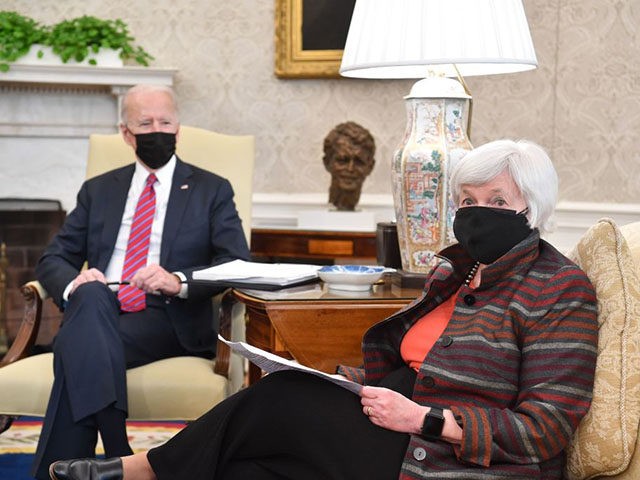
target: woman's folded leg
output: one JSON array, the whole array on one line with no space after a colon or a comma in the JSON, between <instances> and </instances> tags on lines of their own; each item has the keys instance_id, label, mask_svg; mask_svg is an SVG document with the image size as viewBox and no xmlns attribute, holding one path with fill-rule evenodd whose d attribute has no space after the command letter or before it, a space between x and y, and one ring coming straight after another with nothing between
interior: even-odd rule
<instances>
[{"instance_id":1,"label":"woman's folded leg","mask_svg":"<svg viewBox=\"0 0 640 480\"><path fill-rule=\"evenodd\" d=\"M164 445L151 450L147 455L150 463L159 480L172 478L209 479L228 479L227 470L247 468L264 474L254 480L280 478L313 480L320 479L396 478L407 446L408 435L383 429L372 424L363 413L358 396L321 378L301 372L285 371L269 375L252 386L230 397L189 425Z\"/></svg>"}]
</instances>

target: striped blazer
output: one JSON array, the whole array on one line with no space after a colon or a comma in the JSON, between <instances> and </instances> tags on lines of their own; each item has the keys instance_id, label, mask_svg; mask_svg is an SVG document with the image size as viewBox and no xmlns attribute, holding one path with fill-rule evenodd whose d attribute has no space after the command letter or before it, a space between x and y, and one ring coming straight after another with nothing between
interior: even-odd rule
<instances>
[{"instance_id":1,"label":"striped blazer","mask_svg":"<svg viewBox=\"0 0 640 480\"><path fill-rule=\"evenodd\" d=\"M412 399L420 404L451 409L464 432L461 445L429 440L412 434L401 470L400 479L554 479L563 477L564 449L590 406L597 350L597 310L594 289L584 272L545 241L534 231L530 236L482 271L481 283L475 291L462 283L474 263L458 244L441 251L441 260L428 277L423 295L407 307L369 329L363 339L365 383L374 385L388 373L402 365L400 346L403 336L416 321L460 289L449 324L419 368Z\"/></svg>"}]
</instances>

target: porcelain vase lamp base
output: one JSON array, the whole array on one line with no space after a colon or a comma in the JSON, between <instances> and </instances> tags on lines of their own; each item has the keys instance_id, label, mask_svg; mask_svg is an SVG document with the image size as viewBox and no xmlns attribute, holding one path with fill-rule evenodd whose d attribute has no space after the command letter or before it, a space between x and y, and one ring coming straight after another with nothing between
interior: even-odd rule
<instances>
[{"instance_id":1,"label":"porcelain vase lamp base","mask_svg":"<svg viewBox=\"0 0 640 480\"><path fill-rule=\"evenodd\" d=\"M416 83L405 100L407 109L407 125L403 141L394 154L392 162L392 185L402 265L403 270L410 273L427 273L434 264L434 254L456 241L453 232L453 220L455 209L449 190L449 176L457 161L472 148L466 133L469 115L470 97L458 81L442 77L423 79Z\"/></svg>"}]
</instances>

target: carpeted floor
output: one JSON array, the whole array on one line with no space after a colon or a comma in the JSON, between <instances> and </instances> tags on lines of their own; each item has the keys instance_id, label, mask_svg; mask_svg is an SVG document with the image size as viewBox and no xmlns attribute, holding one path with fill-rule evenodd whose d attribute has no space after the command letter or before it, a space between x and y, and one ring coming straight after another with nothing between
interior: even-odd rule
<instances>
[{"instance_id":1,"label":"carpeted floor","mask_svg":"<svg viewBox=\"0 0 640 480\"><path fill-rule=\"evenodd\" d=\"M30 480L29 471L41 428L41 420L36 418L22 418L15 421L9 430L0 434L0 480ZM131 446L134 452L144 451L163 443L184 427L184 422L128 422L127 430ZM97 454L103 454L102 445L98 443Z\"/></svg>"}]
</instances>

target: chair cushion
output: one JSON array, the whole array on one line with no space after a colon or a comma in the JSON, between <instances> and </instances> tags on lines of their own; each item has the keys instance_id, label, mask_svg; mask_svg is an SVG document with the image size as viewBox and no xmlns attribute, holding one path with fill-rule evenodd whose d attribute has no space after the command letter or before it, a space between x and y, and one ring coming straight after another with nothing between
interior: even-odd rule
<instances>
[{"instance_id":1,"label":"chair cushion","mask_svg":"<svg viewBox=\"0 0 640 480\"><path fill-rule=\"evenodd\" d=\"M130 408L129 420L191 420L197 418L226 397L229 386L226 378L213 372L213 361L195 357L177 357L154 362L150 364L127 371L127 382ZM0 410L1 414L16 415L44 416L53 380L53 354L48 353L25 358L0 369Z\"/></svg>"},{"instance_id":2,"label":"chair cushion","mask_svg":"<svg viewBox=\"0 0 640 480\"><path fill-rule=\"evenodd\" d=\"M20 415L43 416L47 405L53 380L53 354L41 354L32 356L0 368L0 389L3 393L0 397L0 413L10 415Z\"/></svg>"},{"instance_id":3,"label":"chair cushion","mask_svg":"<svg viewBox=\"0 0 640 480\"><path fill-rule=\"evenodd\" d=\"M567 452L566 478L574 480L592 478L597 475L613 475L625 470L629 464L635 448L640 417L640 372L637 366L640 361L640 338L637 319L640 315L640 288L636 266L624 237L611 219L603 219L590 228L568 255L573 260L584 270L594 285L598 302L599 341L593 400L590 410L581 423Z\"/></svg>"},{"instance_id":4,"label":"chair cushion","mask_svg":"<svg viewBox=\"0 0 640 480\"><path fill-rule=\"evenodd\" d=\"M154 362L150 364L132 369L127 372L127 387L130 407L129 418L133 420L153 419L176 420L192 420L197 418L228 396L228 382L226 378L213 372L214 362L198 357L175 357Z\"/></svg>"}]
</instances>

